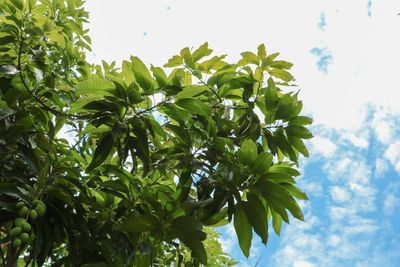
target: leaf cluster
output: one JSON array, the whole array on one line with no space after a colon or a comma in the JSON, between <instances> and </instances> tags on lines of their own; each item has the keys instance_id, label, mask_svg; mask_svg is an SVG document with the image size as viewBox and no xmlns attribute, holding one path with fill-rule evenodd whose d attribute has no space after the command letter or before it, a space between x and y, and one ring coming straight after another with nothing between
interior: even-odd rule
<instances>
[{"instance_id":1,"label":"leaf cluster","mask_svg":"<svg viewBox=\"0 0 400 267\"><path fill-rule=\"evenodd\" d=\"M148 66L134 55L118 68L115 63L92 66L85 61L85 54L90 48L90 39L84 26L88 17L81 0L12 0L0 2L0 171L0 239L3 264L20 260L27 266L50 264L54 266L145 266L154 265L197 266L201 264L213 266L230 266L236 264L220 249L214 227L233 222L243 254L249 256L253 230L267 244L269 224L279 235L283 221L289 223L290 216L304 221L303 215L296 199L307 199L307 195L295 186L299 155L309 156L303 140L313 137L307 127L313 120L301 115L302 103L290 89L294 79L290 73L291 63L277 59L279 53L267 54L264 44L259 46L256 53L244 52L239 62L227 63L224 56L214 56L207 42L194 50L185 47L162 67ZM39 218L28 218L34 236L22 246L15 248L11 246L9 234L18 215L17 203L22 201L29 212L40 201L47 208Z\"/></svg>"}]
</instances>

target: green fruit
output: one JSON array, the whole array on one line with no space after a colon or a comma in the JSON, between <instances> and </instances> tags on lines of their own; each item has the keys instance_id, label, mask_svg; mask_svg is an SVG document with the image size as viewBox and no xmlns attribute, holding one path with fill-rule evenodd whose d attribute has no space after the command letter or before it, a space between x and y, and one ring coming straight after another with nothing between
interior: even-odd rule
<instances>
[{"instance_id":1,"label":"green fruit","mask_svg":"<svg viewBox=\"0 0 400 267\"><path fill-rule=\"evenodd\" d=\"M25 223L21 225L23 226L21 226L23 231L26 232L30 232L31 230L31 225L29 223L25 222Z\"/></svg>"},{"instance_id":2,"label":"green fruit","mask_svg":"<svg viewBox=\"0 0 400 267\"><path fill-rule=\"evenodd\" d=\"M22 233L19 238L22 242L22 243L26 243L24 242L28 241L29 237L29 234L25 233Z\"/></svg>"},{"instance_id":3,"label":"green fruit","mask_svg":"<svg viewBox=\"0 0 400 267\"><path fill-rule=\"evenodd\" d=\"M23 218L16 218L14 222L15 226L19 226L21 227L25 222L26 224L26 220Z\"/></svg>"},{"instance_id":4,"label":"green fruit","mask_svg":"<svg viewBox=\"0 0 400 267\"><path fill-rule=\"evenodd\" d=\"M36 219L38 215L36 211L37 210L31 210L30 213L30 217L33 221L34 220Z\"/></svg>"},{"instance_id":5,"label":"green fruit","mask_svg":"<svg viewBox=\"0 0 400 267\"><path fill-rule=\"evenodd\" d=\"M20 246L22 242L21 241L21 240L17 238L17 239L14 240L12 245L13 245L14 248L16 248Z\"/></svg>"},{"instance_id":6,"label":"green fruit","mask_svg":"<svg viewBox=\"0 0 400 267\"><path fill-rule=\"evenodd\" d=\"M35 206L41 205L45 206L44 202L38 199L35 200L31 203Z\"/></svg>"},{"instance_id":7,"label":"green fruit","mask_svg":"<svg viewBox=\"0 0 400 267\"><path fill-rule=\"evenodd\" d=\"M24 217L28 214L29 210L28 207L24 206L19 210L18 214L20 217Z\"/></svg>"},{"instance_id":8,"label":"green fruit","mask_svg":"<svg viewBox=\"0 0 400 267\"><path fill-rule=\"evenodd\" d=\"M20 235L22 231L22 228L20 227L14 227L10 232L10 236L14 237Z\"/></svg>"},{"instance_id":9,"label":"green fruit","mask_svg":"<svg viewBox=\"0 0 400 267\"><path fill-rule=\"evenodd\" d=\"M16 208L19 209L21 208L26 204L22 201L21 201L16 204Z\"/></svg>"},{"instance_id":10,"label":"green fruit","mask_svg":"<svg viewBox=\"0 0 400 267\"><path fill-rule=\"evenodd\" d=\"M44 215L46 211L46 206L42 203L40 204L38 204L35 210L36 210L38 217L40 217Z\"/></svg>"}]
</instances>

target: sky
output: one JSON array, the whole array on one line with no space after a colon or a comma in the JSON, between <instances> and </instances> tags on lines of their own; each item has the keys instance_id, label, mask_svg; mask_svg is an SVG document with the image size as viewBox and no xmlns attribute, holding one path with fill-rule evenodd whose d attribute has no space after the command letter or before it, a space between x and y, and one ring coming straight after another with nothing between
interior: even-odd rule
<instances>
[{"instance_id":1,"label":"sky","mask_svg":"<svg viewBox=\"0 0 400 267\"><path fill-rule=\"evenodd\" d=\"M120 62L134 54L146 63L161 66L183 47L197 47L207 41L216 54L228 54L228 60L238 60L242 51L255 51L259 44L264 43L268 53L280 52L280 58L295 63L292 72L300 89L300 97L303 101L305 114L312 116L315 121L312 130L315 137L308 142L311 154L309 159L302 159L300 168L303 174L298 180L299 186L307 192L310 200L301 203L305 216L305 222L292 220L290 225L285 225L279 238L271 232L269 244L265 247L255 235L249 260L241 256L233 226L228 226L220 229L222 246L243 266L287 266L300 267L325 266L400 266L400 126L400 96L397 78L400 74L400 0L317 0L295 1L249 0L245 1L227 0L155 0L147 1L127 0L99 1L88 0L85 7L90 13L90 30L93 51L87 56L90 61L97 63L101 60Z\"/></svg>"}]
</instances>

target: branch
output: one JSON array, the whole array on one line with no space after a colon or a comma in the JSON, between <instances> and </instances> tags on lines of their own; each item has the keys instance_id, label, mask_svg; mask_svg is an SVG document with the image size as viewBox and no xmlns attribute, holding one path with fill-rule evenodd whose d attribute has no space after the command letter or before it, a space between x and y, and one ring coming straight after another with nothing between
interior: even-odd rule
<instances>
[{"instance_id":1,"label":"branch","mask_svg":"<svg viewBox=\"0 0 400 267\"><path fill-rule=\"evenodd\" d=\"M168 102L170 100L168 99L163 99L165 100L161 101L155 105L151 107L140 111L134 114L136 115L134 116L138 116L149 111L151 111L156 108Z\"/></svg>"},{"instance_id":2,"label":"branch","mask_svg":"<svg viewBox=\"0 0 400 267\"><path fill-rule=\"evenodd\" d=\"M208 87L211 91L218 99L221 104L223 101L221 97L219 95L214 89L215 88L210 87L206 82L201 79L198 80L204 85ZM198 77L194 75L194 71L186 65L184 63L183 65L193 76Z\"/></svg>"}]
</instances>

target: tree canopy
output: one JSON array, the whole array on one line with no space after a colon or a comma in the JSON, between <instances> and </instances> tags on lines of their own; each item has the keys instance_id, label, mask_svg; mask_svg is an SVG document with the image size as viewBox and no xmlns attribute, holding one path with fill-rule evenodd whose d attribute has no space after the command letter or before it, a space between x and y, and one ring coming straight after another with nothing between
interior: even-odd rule
<instances>
[{"instance_id":1,"label":"tree canopy","mask_svg":"<svg viewBox=\"0 0 400 267\"><path fill-rule=\"evenodd\" d=\"M85 24L89 19L82 0L0 0L0 240L1 248L0 263L4 266L164 266L200 266L228 266L236 264L229 256L223 253L214 228L232 222L243 254L249 256L253 231L267 244L270 225L279 236L283 221L289 223L290 216L305 220L296 199L307 199L307 195L295 186L300 155L309 156L303 140L313 137L306 126L313 122L309 117L301 115L302 105L297 92L292 92L294 77L289 73L292 63L278 59L279 53L268 53L263 45L259 45L256 52L243 52L241 61L228 63L223 55L214 55L206 42L196 49L184 48L162 67L148 66L134 55L117 67L115 63L89 64L85 58L91 43ZM74 138L65 138L66 131Z\"/></svg>"}]
</instances>

